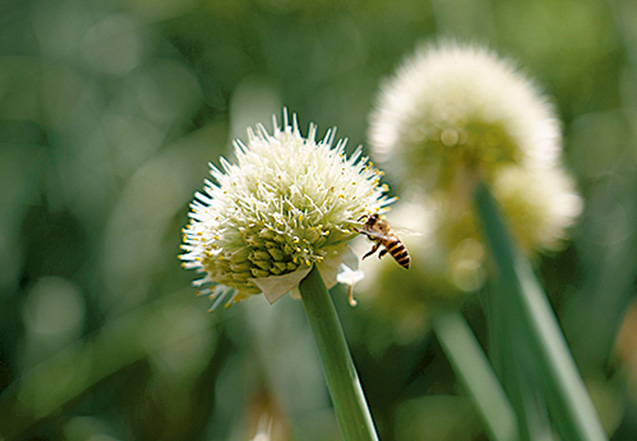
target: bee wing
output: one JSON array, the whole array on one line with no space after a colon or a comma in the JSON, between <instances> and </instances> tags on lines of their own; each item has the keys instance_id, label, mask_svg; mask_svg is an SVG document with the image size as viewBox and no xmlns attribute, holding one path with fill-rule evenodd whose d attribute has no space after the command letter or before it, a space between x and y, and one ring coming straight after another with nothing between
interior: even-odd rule
<instances>
[{"instance_id":1,"label":"bee wing","mask_svg":"<svg viewBox=\"0 0 637 441\"><path fill-rule=\"evenodd\" d=\"M421 232L407 228L396 227L392 227L392 230L395 235L402 237L415 237L424 236Z\"/></svg>"},{"instance_id":2,"label":"bee wing","mask_svg":"<svg viewBox=\"0 0 637 441\"><path fill-rule=\"evenodd\" d=\"M389 236L381 232L368 228L363 227L359 229L359 232L373 238L382 239L380 240L385 240L389 238Z\"/></svg>"},{"instance_id":3,"label":"bee wing","mask_svg":"<svg viewBox=\"0 0 637 441\"><path fill-rule=\"evenodd\" d=\"M391 236L379 231L373 229L368 227L364 224L360 225L355 225L354 230L362 234L365 234L371 237L385 240L390 238ZM422 233L408 228L398 227L393 227L392 225L391 232L392 235L410 237L415 237L422 236Z\"/></svg>"}]
</instances>

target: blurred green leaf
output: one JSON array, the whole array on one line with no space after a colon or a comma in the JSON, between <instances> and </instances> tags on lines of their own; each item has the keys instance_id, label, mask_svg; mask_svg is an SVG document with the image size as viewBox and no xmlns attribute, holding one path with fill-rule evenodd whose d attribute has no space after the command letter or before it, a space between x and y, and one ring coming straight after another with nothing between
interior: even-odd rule
<instances>
[{"instance_id":1,"label":"blurred green leaf","mask_svg":"<svg viewBox=\"0 0 637 441\"><path fill-rule=\"evenodd\" d=\"M94 336L85 342L78 342L26 372L0 394L0 438L13 439L22 435L32 427L46 419L57 416L102 381L134 363L168 348L183 344L187 339L199 339L206 343L206 349L212 355L216 346L216 336L210 332L212 320L195 304L187 305L183 299L189 297L180 292L178 296L173 296L165 301L149 304L110 323Z\"/></svg>"},{"instance_id":2,"label":"blurred green leaf","mask_svg":"<svg viewBox=\"0 0 637 441\"><path fill-rule=\"evenodd\" d=\"M512 441L518 439L519 432L515 414L508 399L479 344L468 325L459 312L439 311L433 319L433 328L458 377L472 397L490 434L491 439L499 441Z\"/></svg>"}]
</instances>

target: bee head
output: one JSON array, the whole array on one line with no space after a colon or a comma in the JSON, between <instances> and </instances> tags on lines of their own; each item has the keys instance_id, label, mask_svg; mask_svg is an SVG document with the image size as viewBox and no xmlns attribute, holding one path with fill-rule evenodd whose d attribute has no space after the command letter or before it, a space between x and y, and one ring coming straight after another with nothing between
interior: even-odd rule
<instances>
[{"instance_id":1,"label":"bee head","mask_svg":"<svg viewBox=\"0 0 637 441\"><path fill-rule=\"evenodd\" d=\"M374 223L379 219L380 215L376 213L372 213L374 214L365 214L358 218L357 222L359 222L364 220L365 223Z\"/></svg>"}]
</instances>

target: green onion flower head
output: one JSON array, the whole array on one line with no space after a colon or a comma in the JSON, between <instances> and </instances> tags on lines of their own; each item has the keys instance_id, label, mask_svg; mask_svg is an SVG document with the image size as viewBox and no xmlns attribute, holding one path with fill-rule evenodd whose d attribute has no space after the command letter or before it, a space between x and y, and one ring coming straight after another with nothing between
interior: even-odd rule
<instances>
[{"instance_id":1,"label":"green onion flower head","mask_svg":"<svg viewBox=\"0 0 637 441\"><path fill-rule=\"evenodd\" d=\"M184 229L181 259L184 267L202 273L202 278L194 282L213 298L213 308L225 300L227 304L245 299L251 295L264 293L270 304L289 291L296 292L299 283L316 264L328 288L335 284L339 266L343 261L355 267L355 259L346 243L357 234L349 227L363 214L382 213L391 200L386 197L387 186L380 184L381 172L371 166L360 147L348 158L345 151L346 140L339 140L334 147L334 130L329 130L321 141L316 141L316 126L310 125L307 138L301 135L295 116L291 125L285 111L283 127L279 127L275 117L272 135L261 124L254 130L248 129L248 142L234 141L236 161L231 163L221 157L220 168L210 165L212 180L206 180L203 192L197 192L191 206L190 221Z\"/></svg>"},{"instance_id":2,"label":"green onion flower head","mask_svg":"<svg viewBox=\"0 0 637 441\"><path fill-rule=\"evenodd\" d=\"M486 254L477 228L471 201L475 184L482 178L492 189L495 197L510 221L510 226L521 248L530 256L560 247L582 210L583 205L573 180L563 168L560 124L553 107L533 83L518 71L513 64L480 47L444 43L421 47L405 60L395 73L382 87L371 117L369 140L376 159L390 172L405 193L426 195L427 206L422 208L432 214L431 245L425 252L430 256L421 255L421 250L412 250L413 267L422 262L423 271L429 281L437 284L429 291L443 294L432 300L461 299L463 293L475 292L484 285ZM430 268L436 268L436 274L426 275ZM403 219L395 219L398 226ZM402 211L398 206L394 213Z\"/></svg>"},{"instance_id":3,"label":"green onion flower head","mask_svg":"<svg viewBox=\"0 0 637 441\"><path fill-rule=\"evenodd\" d=\"M467 176L476 175L489 180L501 165L517 164L531 169L553 167L557 163L561 139L558 121L548 100L541 95L533 83L516 70L510 62L501 59L486 49L448 43L421 47L404 61L393 76L383 85L371 118L369 139L375 158L395 176L402 176L405 184L416 184L424 187L426 191L453 191L466 180L473 182Z\"/></svg>"}]
</instances>

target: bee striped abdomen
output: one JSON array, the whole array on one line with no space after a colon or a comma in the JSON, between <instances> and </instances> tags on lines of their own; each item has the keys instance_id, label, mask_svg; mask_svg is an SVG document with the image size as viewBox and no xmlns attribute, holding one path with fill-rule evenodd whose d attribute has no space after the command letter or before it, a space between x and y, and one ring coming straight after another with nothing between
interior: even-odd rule
<instances>
[{"instance_id":1,"label":"bee striped abdomen","mask_svg":"<svg viewBox=\"0 0 637 441\"><path fill-rule=\"evenodd\" d=\"M388 243L386 247L388 251L398 264L407 269L409 268L410 264L410 257L406 248L399 240L394 239Z\"/></svg>"}]
</instances>

